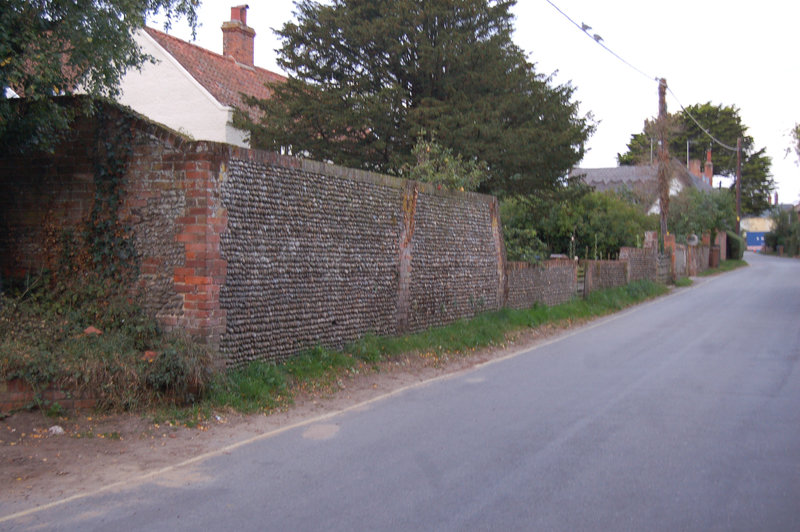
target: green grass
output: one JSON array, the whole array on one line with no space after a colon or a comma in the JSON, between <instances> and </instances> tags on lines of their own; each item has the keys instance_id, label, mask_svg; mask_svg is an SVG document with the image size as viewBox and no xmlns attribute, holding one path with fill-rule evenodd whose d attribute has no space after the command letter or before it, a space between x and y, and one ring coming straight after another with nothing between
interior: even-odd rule
<instances>
[{"instance_id":1,"label":"green grass","mask_svg":"<svg viewBox=\"0 0 800 532\"><path fill-rule=\"evenodd\" d=\"M255 361L245 366L214 374L209 373L211 353L181 337L164 336L133 302L125 298L113 298L94 306L73 304L66 291L56 298L45 295L43 290L29 291L17 297L2 296L0 303L0 348L6 356L0 359L0 378L22 378L38 387L53 382L98 392L101 407L112 410L151 411L155 422L194 427L224 409L250 413L284 408L303 392L330 394L339 390L343 378L358 372L380 370L380 363L417 355L433 365L443 364L450 356L463 356L483 347L504 344L512 333L528 328L587 319L613 312L667 292L667 288L651 282L637 282L624 287L592 293L588 298L550 307L541 304L525 310L505 309L419 332L395 337L366 336L340 350L316 347L279 363ZM82 329L94 323L104 334L87 336ZM142 358L144 350L158 351L158 357L150 363ZM77 292L83 299L90 300L89 294Z\"/></svg>"},{"instance_id":2,"label":"green grass","mask_svg":"<svg viewBox=\"0 0 800 532\"><path fill-rule=\"evenodd\" d=\"M731 271L739 268L748 266L748 263L746 261L739 259L732 259L728 260L722 261L718 267L706 270L698 275L702 277L714 275L720 273Z\"/></svg>"},{"instance_id":3,"label":"green grass","mask_svg":"<svg viewBox=\"0 0 800 532\"><path fill-rule=\"evenodd\" d=\"M484 347L503 344L510 334L528 328L584 320L614 312L668 292L668 287L642 280L623 287L591 293L587 298L551 307L539 305L523 310L508 309L482 314L473 318L415 333L394 337L382 337L368 335L340 350L331 350L318 346L282 363L255 361L242 368L233 369L219 375L209 386L202 404L177 422L185 425L187 419L194 424L199 417L208 415L208 407L219 409L226 408L245 413L268 411L291 404L294 396L304 391L335 392L340 377L367 368L377 369L380 362L395 360L405 356L416 355L432 359L435 365L451 355L462 355Z\"/></svg>"},{"instance_id":4,"label":"green grass","mask_svg":"<svg viewBox=\"0 0 800 532\"><path fill-rule=\"evenodd\" d=\"M692 285L693 281L688 277L684 277L677 279L674 283L676 287L687 287Z\"/></svg>"}]
</instances>

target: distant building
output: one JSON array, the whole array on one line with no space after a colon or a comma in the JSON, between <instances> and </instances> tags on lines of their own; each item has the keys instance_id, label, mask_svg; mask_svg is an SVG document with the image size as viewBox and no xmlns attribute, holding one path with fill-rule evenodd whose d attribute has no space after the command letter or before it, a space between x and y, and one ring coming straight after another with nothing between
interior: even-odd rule
<instances>
[{"instance_id":1,"label":"distant building","mask_svg":"<svg viewBox=\"0 0 800 532\"><path fill-rule=\"evenodd\" d=\"M140 71L130 70L121 81L121 94L119 101L151 119L198 140L208 140L248 147L244 132L235 128L230 124L235 107L249 113L254 117L254 111L243 103L241 93L263 99L270 98L271 92L266 83L285 81L286 77L254 65L254 45L255 31L246 25L247 5L231 7L231 20L222 24L223 51L221 55L148 27L134 36L143 51L156 59L156 64L145 63Z\"/></svg>"},{"instance_id":2,"label":"distant building","mask_svg":"<svg viewBox=\"0 0 800 532\"><path fill-rule=\"evenodd\" d=\"M658 197L658 164L647 165L623 166L604 168L574 168L569 174L574 177L581 177L583 181L597 191L615 191L619 192L627 190L633 194L637 200L648 206L648 213L660 213ZM687 186L707 191L712 190L713 176L713 171L709 161L706 166L706 174L699 173L699 160L695 166L698 168L698 175L693 174L686 166L677 159L673 158L670 162L669 170L671 175L670 186L670 196L676 195Z\"/></svg>"}]
</instances>

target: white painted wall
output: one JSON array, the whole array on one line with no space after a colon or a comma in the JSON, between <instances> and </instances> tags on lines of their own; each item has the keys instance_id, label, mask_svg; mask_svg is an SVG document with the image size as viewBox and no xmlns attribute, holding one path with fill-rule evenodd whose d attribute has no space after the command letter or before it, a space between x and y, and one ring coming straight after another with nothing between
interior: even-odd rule
<instances>
[{"instance_id":1,"label":"white painted wall","mask_svg":"<svg viewBox=\"0 0 800 532\"><path fill-rule=\"evenodd\" d=\"M678 195L684 187L683 183L681 183L677 178L673 178L670 183L670 197ZM648 211L648 214L660 214L660 202L657 198L655 202Z\"/></svg>"},{"instance_id":2,"label":"white painted wall","mask_svg":"<svg viewBox=\"0 0 800 532\"><path fill-rule=\"evenodd\" d=\"M244 132L229 126L232 116L233 109L220 103L147 33L140 31L134 37L144 52L155 58L156 63L145 63L140 71L134 70L128 71L121 81L119 102L128 106L152 120L163 124L196 140L207 140L232 144L248 147L244 140Z\"/></svg>"}]
</instances>

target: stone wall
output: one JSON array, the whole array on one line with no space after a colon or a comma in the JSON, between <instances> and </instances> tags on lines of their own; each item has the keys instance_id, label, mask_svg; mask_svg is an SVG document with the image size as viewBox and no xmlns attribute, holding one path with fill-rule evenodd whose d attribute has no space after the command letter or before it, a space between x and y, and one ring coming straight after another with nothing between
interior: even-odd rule
<instances>
[{"instance_id":1,"label":"stone wall","mask_svg":"<svg viewBox=\"0 0 800 532\"><path fill-rule=\"evenodd\" d=\"M507 273L508 293L506 305L511 308L520 309L528 308L538 303L549 305L556 305L570 301L576 296L577 286L577 265L575 261L561 259L546 261L534 266L524 262L509 262L507 266Z\"/></svg>"},{"instance_id":2,"label":"stone wall","mask_svg":"<svg viewBox=\"0 0 800 532\"><path fill-rule=\"evenodd\" d=\"M280 359L318 344L335 347L368 333L387 334L420 330L504 306L505 275L504 252L496 199L485 195L437 190L433 186L340 167L213 143L192 141L112 105L102 105L100 121L82 118L54 155L0 159L0 205L1 209L0 266L3 276L22 276L46 268L55 260L47 243L65 229L79 231L88 221L94 201L97 156L106 140L123 136L127 160L118 219L133 243L138 278L131 290L140 290L147 310L167 329L178 328L221 349L225 364L238 364L255 358ZM99 122L114 124L114 132L104 131Z\"/></svg>"},{"instance_id":3,"label":"stone wall","mask_svg":"<svg viewBox=\"0 0 800 532\"><path fill-rule=\"evenodd\" d=\"M238 365L253 359L279 360L317 344L336 348L367 333L390 335L444 324L505 306L524 308L539 303L554 305L571 300L577 292L577 263L566 260L547 261L536 267L517 263L506 265L497 200L486 195L443 191L426 184L331 165L209 142L194 142L116 106L103 105L100 121L81 118L54 154L0 158L0 268L3 277L27 275L49 267L58 259L53 243L64 230L78 232L90 220L97 182L98 155L107 139L124 137L128 156L118 217L136 252L131 259L139 274L132 291L141 292L146 309L165 329L180 329L220 349L221 364ZM654 251L623 248L620 261L585 261L585 293L626 284L630 280L659 278L662 265Z\"/></svg>"},{"instance_id":4,"label":"stone wall","mask_svg":"<svg viewBox=\"0 0 800 532\"><path fill-rule=\"evenodd\" d=\"M227 275L220 293L220 307L226 314L226 327L220 338L221 351L235 364L257 358L279 359L315 345L338 347L367 333L386 335L419 330L502 307L501 243L493 229L497 224L495 199L484 195L438 191L431 186L360 171L259 152L232 149L221 185L221 207L227 214L227 229L221 236L221 255L227 266Z\"/></svg>"},{"instance_id":5,"label":"stone wall","mask_svg":"<svg viewBox=\"0 0 800 532\"><path fill-rule=\"evenodd\" d=\"M638 248L624 247L620 249L619 260L628 262L629 282L643 280L657 281L658 276L658 254L655 248Z\"/></svg>"}]
</instances>

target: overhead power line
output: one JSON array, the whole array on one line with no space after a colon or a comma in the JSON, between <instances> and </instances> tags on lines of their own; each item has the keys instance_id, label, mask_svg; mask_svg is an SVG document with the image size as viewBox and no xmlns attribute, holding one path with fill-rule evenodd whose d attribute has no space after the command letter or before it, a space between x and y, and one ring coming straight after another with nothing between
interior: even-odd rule
<instances>
[{"instance_id":1,"label":"overhead power line","mask_svg":"<svg viewBox=\"0 0 800 532\"><path fill-rule=\"evenodd\" d=\"M590 34L589 31L593 28L584 22L579 24L550 0L544 0L550 5L571 23L614 57L635 71L650 80L654 80L659 83L659 78L648 74L629 62L605 45L601 36L597 34ZM713 135L683 106L675 93L670 88L666 88L681 108L681 109L701 130L706 135L713 141L725 149L733 152L737 152L737 148L728 145L720 141Z\"/></svg>"},{"instance_id":2,"label":"overhead power line","mask_svg":"<svg viewBox=\"0 0 800 532\"><path fill-rule=\"evenodd\" d=\"M668 88L669 93L671 94L682 110L709 138L722 147L732 152L737 152L737 147L732 147L724 143L719 140L713 135L704 127L699 122L681 103L675 94L672 90Z\"/></svg>"},{"instance_id":3,"label":"overhead power line","mask_svg":"<svg viewBox=\"0 0 800 532\"><path fill-rule=\"evenodd\" d=\"M649 80L654 81L652 80L658 81L659 78L648 74L629 62L605 45L601 36L595 33L590 35L589 31L592 27L584 23L579 24L564 12L555 4L549 0L545 0L550 5L570 22L610 54L623 63Z\"/></svg>"}]
</instances>

